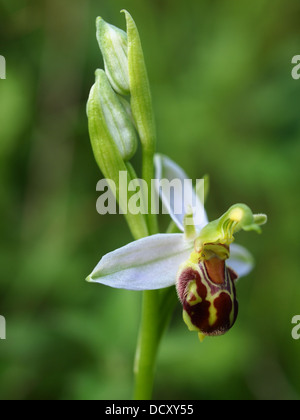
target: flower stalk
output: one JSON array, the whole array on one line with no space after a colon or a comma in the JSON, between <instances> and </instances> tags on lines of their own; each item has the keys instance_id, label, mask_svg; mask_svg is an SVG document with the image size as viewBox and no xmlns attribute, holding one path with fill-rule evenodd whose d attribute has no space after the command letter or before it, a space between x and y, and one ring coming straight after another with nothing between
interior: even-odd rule
<instances>
[{"instance_id":1,"label":"flower stalk","mask_svg":"<svg viewBox=\"0 0 300 420\"><path fill-rule=\"evenodd\" d=\"M142 308L142 312L140 328L134 364L135 383L134 392L134 399L139 400L150 400L152 397L156 360L160 337L159 326L160 315L159 312L159 291L157 290L143 291Z\"/></svg>"}]
</instances>

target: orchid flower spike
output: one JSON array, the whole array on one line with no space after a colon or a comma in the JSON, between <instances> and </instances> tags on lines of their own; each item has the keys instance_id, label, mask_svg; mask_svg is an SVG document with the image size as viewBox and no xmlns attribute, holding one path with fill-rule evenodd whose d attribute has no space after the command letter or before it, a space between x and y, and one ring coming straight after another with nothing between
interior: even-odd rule
<instances>
[{"instance_id":1,"label":"orchid flower spike","mask_svg":"<svg viewBox=\"0 0 300 420\"><path fill-rule=\"evenodd\" d=\"M171 217L182 233L158 234L138 240L105 255L87 279L87 281L130 290L154 290L176 285L178 295L183 307L183 318L189 329L198 332L201 340L207 335L222 335L234 325L237 316L238 308L236 296L235 283L237 279L248 274L253 267L253 259L250 253L242 246L233 244L235 234L240 230L248 230L261 231L259 225L266 223L267 217L261 214L253 215L249 207L243 204L234 205L222 216L218 219L209 223L203 202L199 198L196 191L192 190L189 194L183 195L191 198L195 205L183 202L183 213L179 214L175 212L178 198L165 195L164 191L160 191L161 199L164 205L168 210ZM166 179L171 180L178 179L183 183L189 177L177 164L167 157L162 155L155 155L156 180ZM195 225L185 222L192 218L198 221ZM192 209L196 209L193 214Z\"/></svg>"}]
</instances>

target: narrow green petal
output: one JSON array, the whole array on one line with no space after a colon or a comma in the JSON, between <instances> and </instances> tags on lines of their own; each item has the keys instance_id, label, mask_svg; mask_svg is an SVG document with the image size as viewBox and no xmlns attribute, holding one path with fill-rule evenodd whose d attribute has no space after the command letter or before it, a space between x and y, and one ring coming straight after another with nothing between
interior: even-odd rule
<instances>
[{"instance_id":1,"label":"narrow green petal","mask_svg":"<svg viewBox=\"0 0 300 420\"><path fill-rule=\"evenodd\" d=\"M255 214L254 217L254 222L258 225L263 225L267 223L267 215L263 214Z\"/></svg>"}]
</instances>

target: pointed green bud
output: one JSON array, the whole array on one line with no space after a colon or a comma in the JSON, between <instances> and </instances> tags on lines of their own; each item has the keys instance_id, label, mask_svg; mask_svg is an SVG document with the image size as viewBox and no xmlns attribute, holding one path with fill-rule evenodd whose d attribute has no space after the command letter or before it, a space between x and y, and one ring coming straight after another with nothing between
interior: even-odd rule
<instances>
[{"instance_id":1,"label":"pointed green bud","mask_svg":"<svg viewBox=\"0 0 300 420\"><path fill-rule=\"evenodd\" d=\"M103 117L102 123L106 124L106 128L118 149L123 160L126 161L130 160L136 152L138 142L136 130L123 104L116 93L112 89L106 74L103 70L96 70L96 81L91 91L89 102L92 100L98 104L102 111ZM88 117L91 117L91 108L88 107Z\"/></svg>"},{"instance_id":2,"label":"pointed green bud","mask_svg":"<svg viewBox=\"0 0 300 420\"><path fill-rule=\"evenodd\" d=\"M117 135L125 136L126 131L131 132L134 128L129 116L124 107L122 108L117 96L110 86L104 71L97 71L96 76L96 81L91 89L87 105L88 122L90 139L95 159L98 165L109 185L111 180L114 184L112 190L118 200L121 209L134 236L140 238L148 235L148 231L145 219L143 214L132 214L126 210L128 205L126 192L128 191L131 180L131 175L128 170L128 163L124 160L130 157L135 149L136 141L129 135L124 142L124 137L120 139ZM120 181L120 172L128 173L125 186ZM108 113L111 113L110 117L117 126L111 131L111 125L107 119Z\"/></svg>"},{"instance_id":3,"label":"pointed green bud","mask_svg":"<svg viewBox=\"0 0 300 420\"><path fill-rule=\"evenodd\" d=\"M105 68L109 81L116 92L124 96L129 95L130 91L129 84L128 61L127 54L127 34L122 30L106 22L99 16L96 21L96 34L99 46L103 56Z\"/></svg>"},{"instance_id":4,"label":"pointed green bud","mask_svg":"<svg viewBox=\"0 0 300 420\"><path fill-rule=\"evenodd\" d=\"M203 228L199 236L195 242L195 251L199 252L206 247L206 244L210 246L214 244L219 244L229 246L234 240L234 234L241 230L249 231L253 230L259 233L261 232L259 225L266 223L267 219L267 216L262 214L254 215L253 214L249 207L244 204L236 204L229 209L225 214L218 219L211 222Z\"/></svg>"}]
</instances>

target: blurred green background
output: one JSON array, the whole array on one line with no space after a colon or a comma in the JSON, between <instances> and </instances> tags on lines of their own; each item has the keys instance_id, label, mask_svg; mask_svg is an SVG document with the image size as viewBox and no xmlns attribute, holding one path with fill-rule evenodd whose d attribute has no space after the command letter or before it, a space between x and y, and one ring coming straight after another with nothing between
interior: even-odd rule
<instances>
[{"instance_id":1,"label":"blurred green background","mask_svg":"<svg viewBox=\"0 0 300 420\"><path fill-rule=\"evenodd\" d=\"M7 319L7 341L0 341L0 399L128 399L132 392L132 366L139 322L141 294L84 283L85 278L103 254L132 241L122 216L99 216L96 212L96 184L101 175L94 161L89 142L85 106L96 68L103 66L95 35L95 18L100 15L110 22L125 29L124 16L118 12L124 8L130 11L137 23L142 41L151 84L159 138L158 149L180 163L194 179L208 172L211 177L211 189L207 205L210 218L216 218L235 202L245 202L256 212L265 212L270 216L262 236L241 233L238 240L252 251L257 261L255 270L238 284L240 315L234 328L224 337L206 339L203 344L183 325L179 303L160 349L154 399L300 399L300 341L291 339L292 317L300 313L299 237L300 109L300 83L291 78L292 57L300 53L300 1L260 0L245 1L177 0L102 0L76 1L0 0L0 53L7 59L7 80L0 80L0 197L1 216L0 267L0 313Z\"/></svg>"}]
</instances>

